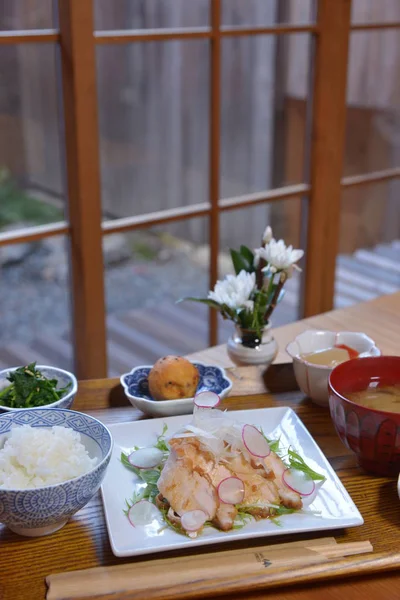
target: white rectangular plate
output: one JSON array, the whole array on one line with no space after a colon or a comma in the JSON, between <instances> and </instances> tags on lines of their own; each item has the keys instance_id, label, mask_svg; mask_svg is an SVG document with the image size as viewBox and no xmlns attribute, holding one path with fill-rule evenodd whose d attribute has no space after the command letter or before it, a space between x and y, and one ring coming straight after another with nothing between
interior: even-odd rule
<instances>
[{"instance_id":1,"label":"white rectangular plate","mask_svg":"<svg viewBox=\"0 0 400 600\"><path fill-rule=\"evenodd\" d=\"M337 529L362 525L363 518L338 477L308 431L292 409L285 407L252 410L232 411L228 413L239 422L253 424L262 428L267 436L274 439L279 438L284 447L292 446L306 461L309 466L327 478L308 510L319 511L319 515L295 513L279 517L281 527L267 519L251 522L242 529L228 532L222 532L210 527L195 539L191 539L166 528L161 530L150 527L132 527L124 513L125 499L130 499L140 484L138 478L119 462L121 452L129 452L133 446L149 446L155 443L162 430L164 422L168 425L167 435L170 435L190 421L190 415L115 424L108 426L114 438L114 447L110 463L102 487L102 494L108 531L113 553L119 557L139 555L258 537L267 537L288 534Z\"/></svg>"}]
</instances>

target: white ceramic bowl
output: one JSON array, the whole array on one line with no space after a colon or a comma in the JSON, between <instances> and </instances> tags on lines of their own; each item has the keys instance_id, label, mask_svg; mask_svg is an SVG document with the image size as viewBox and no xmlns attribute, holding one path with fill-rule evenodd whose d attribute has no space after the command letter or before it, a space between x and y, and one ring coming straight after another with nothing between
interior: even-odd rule
<instances>
[{"instance_id":1,"label":"white ceramic bowl","mask_svg":"<svg viewBox=\"0 0 400 600\"><path fill-rule=\"evenodd\" d=\"M103 479L110 460L113 444L111 434L105 425L93 417L79 412L56 408L35 408L8 412L0 415L0 448L2 448L13 426L29 425L33 427L45 428L57 425L75 430L80 433L82 443L92 458L96 457L98 462L94 467L84 474L64 482L43 487L24 489L0 489L0 523L4 523L14 532L24 536L33 537L48 535L56 531L65 525L70 517L89 502L99 488Z\"/></svg>"},{"instance_id":2,"label":"white ceramic bowl","mask_svg":"<svg viewBox=\"0 0 400 600\"><path fill-rule=\"evenodd\" d=\"M372 339L365 334L360 332L336 332L325 330L314 330L310 329L303 332L296 337L286 348L287 353L292 357L293 361L295 375L299 388L316 403L321 406L329 407L328 379L333 368L328 366L312 364L303 358L301 354L307 354L332 347L336 344L345 344L358 352L360 357L377 356L381 355L381 351L377 347Z\"/></svg>"},{"instance_id":3,"label":"white ceramic bowl","mask_svg":"<svg viewBox=\"0 0 400 600\"><path fill-rule=\"evenodd\" d=\"M193 412L193 397L181 399L158 401L154 400L151 396L148 387L148 374L153 366L138 366L128 373L121 376L120 380L125 392L125 394L133 406L150 416L157 417L173 416L180 415L189 414ZM225 370L221 367L213 365L207 365L198 361L193 361L193 363L199 371L199 383L197 388L197 392L204 391L212 391L218 394L221 399L225 398L229 393L232 387L232 382L226 375Z\"/></svg>"},{"instance_id":4,"label":"white ceramic bowl","mask_svg":"<svg viewBox=\"0 0 400 600\"><path fill-rule=\"evenodd\" d=\"M65 387L69 384L71 384L70 390L60 399L50 404L45 405L38 408L61 408L70 409L72 405L78 389L78 383L76 377L70 372L56 367L41 365L37 365L36 367L43 375L49 379L54 378L58 380L57 389ZM13 367L0 371L0 391L4 388L10 385L10 383L7 379L8 374L21 367ZM11 408L6 406L0 405L0 415L2 411L16 412L22 410L31 410L31 408Z\"/></svg>"}]
</instances>

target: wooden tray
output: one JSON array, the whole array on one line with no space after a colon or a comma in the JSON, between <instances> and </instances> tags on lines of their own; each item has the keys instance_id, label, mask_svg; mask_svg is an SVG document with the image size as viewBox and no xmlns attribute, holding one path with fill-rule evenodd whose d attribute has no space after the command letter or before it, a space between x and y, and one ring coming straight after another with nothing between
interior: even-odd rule
<instances>
[{"instance_id":1,"label":"wooden tray","mask_svg":"<svg viewBox=\"0 0 400 600\"><path fill-rule=\"evenodd\" d=\"M284 581L285 585L308 581L323 580L365 573L395 570L400 567L400 507L395 480L364 475L356 466L354 455L343 446L334 429L328 410L316 406L296 389L291 365L277 365L270 368L265 376L258 367L235 368L229 373L234 383L232 395L223 402L223 407L228 409L244 409L274 406L291 406L303 421L337 472L364 517L365 524L360 527L334 532L338 543L365 541L370 540L374 549L374 553L334 560L329 569L324 565L311 565L303 569L296 568ZM131 559L119 559L113 556L108 540L100 493L63 528L49 537L28 539L21 538L0 525L0 598L18 600L44 598L46 593L45 578L52 573L135 562ZM96 416L106 424L143 418L143 414L129 406L116 379L82 382L73 408ZM226 593L232 598L233 593L248 589L248 581L233 576L218 587L210 586L201 592L201 597L214 597ZM282 584L282 578L272 578L266 573L252 579L251 587L252 591ZM316 534L276 537L273 543L278 543L318 538ZM198 548L192 554L216 552L228 549L225 543L222 547ZM228 545L232 549L250 546L249 541ZM266 544L263 540L250 544L255 548ZM179 556L179 551L167 556Z\"/></svg>"}]
</instances>

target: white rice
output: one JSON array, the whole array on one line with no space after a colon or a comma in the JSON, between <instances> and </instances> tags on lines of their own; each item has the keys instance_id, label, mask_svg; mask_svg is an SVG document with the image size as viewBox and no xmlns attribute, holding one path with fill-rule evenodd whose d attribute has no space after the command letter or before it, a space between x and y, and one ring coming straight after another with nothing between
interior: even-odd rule
<instances>
[{"instance_id":1,"label":"white rice","mask_svg":"<svg viewBox=\"0 0 400 600\"><path fill-rule=\"evenodd\" d=\"M90 458L88 453L81 441L79 432L60 426L54 426L50 428L40 428L24 425L12 428L9 436L0 452L0 489L22 489L35 488L60 483L84 474L93 468L97 462L97 458Z\"/></svg>"}]
</instances>

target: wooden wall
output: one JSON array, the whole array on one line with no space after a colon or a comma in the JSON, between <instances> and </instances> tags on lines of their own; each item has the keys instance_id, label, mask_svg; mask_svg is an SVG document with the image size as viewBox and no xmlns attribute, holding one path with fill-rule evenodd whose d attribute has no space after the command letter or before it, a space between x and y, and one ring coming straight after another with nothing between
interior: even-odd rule
<instances>
[{"instance_id":1,"label":"wooden wall","mask_svg":"<svg viewBox=\"0 0 400 600\"><path fill-rule=\"evenodd\" d=\"M98 47L97 56L103 213L110 218L207 201L208 196L208 103L209 81L208 45L206 41L179 42L175 41ZM305 132L305 101L310 60L308 33L285 37L286 72L283 100L282 158L279 162L279 176L274 156L278 143L276 132L277 40L271 36L229 39L223 41L221 190L222 196L227 197L302 181ZM0 123L2 134L0 141L0 166L7 165L16 176L60 194L63 190L57 103L58 88L55 48L26 46L2 48L0 59ZM400 144L400 37L397 31L379 33L352 33L349 75L347 142L344 175L363 173L399 164ZM343 196L341 251L348 251L399 235L399 182L348 190ZM208 23L208 0L175 0L165 10L166 0L95 0L97 28L202 26ZM299 202L292 201L272 206L260 206L244 212L225 213L221 220L221 247L245 241L250 244L257 244L263 224L270 219L279 234L297 244L299 233ZM276 17L276 0L232 0L224 2L224 24L274 24ZM7 1L1 27L49 27L50 0L15 2ZM354 0L354 20L400 20L400 0L387 0L379 4L365 0ZM170 232L206 243L205 219L198 219L169 226ZM290 22L308 22L311 0L298 0L288 3Z\"/></svg>"},{"instance_id":2,"label":"wooden wall","mask_svg":"<svg viewBox=\"0 0 400 600\"><path fill-rule=\"evenodd\" d=\"M361 247L371 247L378 243L400 238L400 185L398 181L387 183L378 183L344 190L342 198L341 229L339 252L349 253ZM344 168L344 175L353 175L388 168L391 164L394 152L392 140L387 138L376 124L381 119L386 119L387 112L365 108L349 107L347 113L347 129ZM303 167L302 160L304 146L301 142L306 122L306 100L287 98L285 103L286 119L285 141L287 149L285 163L287 177L292 178L301 177ZM280 227L290 239L298 240L298 225L300 218L300 203L287 203L282 212L276 207L277 217Z\"/></svg>"}]
</instances>

